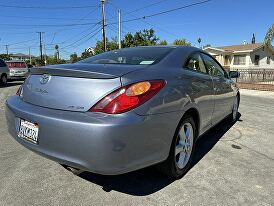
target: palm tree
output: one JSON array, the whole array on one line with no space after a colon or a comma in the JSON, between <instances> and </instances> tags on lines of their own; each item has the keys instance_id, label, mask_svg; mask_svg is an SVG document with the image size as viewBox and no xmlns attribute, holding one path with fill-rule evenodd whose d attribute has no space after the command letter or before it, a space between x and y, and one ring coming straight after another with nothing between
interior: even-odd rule
<instances>
[{"instance_id":1,"label":"palm tree","mask_svg":"<svg viewBox=\"0 0 274 206\"><path fill-rule=\"evenodd\" d=\"M199 48L202 40L202 39L199 37L197 40L199 44Z\"/></svg>"},{"instance_id":2,"label":"palm tree","mask_svg":"<svg viewBox=\"0 0 274 206\"><path fill-rule=\"evenodd\" d=\"M272 42L274 39L274 24L272 24L272 25L268 30L265 37L264 42L264 43L266 46L270 46Z\"/></svg>"}]
</instances>

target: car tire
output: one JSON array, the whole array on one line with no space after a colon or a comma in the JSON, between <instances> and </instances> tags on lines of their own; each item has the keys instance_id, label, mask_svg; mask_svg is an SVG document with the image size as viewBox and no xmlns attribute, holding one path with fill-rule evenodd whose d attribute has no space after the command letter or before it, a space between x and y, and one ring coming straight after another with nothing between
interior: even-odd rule
<instances>
[{"instance_id":1,"label":"car tire","mask_svg":"<svg viewBox=\"0 0 274 206\"><path fill-rule=\"evenodd\" d=\"M0 79L0 85L2 85L6 86L7 84L7 80L8 82L7 77L6 75L2 75Z\"/></svg>"},{"instance_id":2,"label":"car tire","mask_svg":"<svg viewBox=\"0 0 274 206\"><path fill-rule=\"evenodd\" d=\"M170 152L168 158L162 163L158 165L158 169L163 173L167 175L175 178L179 178L186 174L187 172L190 168L193 157L193 155L195 151L195 147L197 136L197 132L195 123L192 117L188 115L186 115L182 120L177 129L174 136L170 150Z\"/></svg>"},{"instance_id":3,"label":"car tire","mask_svg":"<svg viewBox=\"0 0 274 206\"><path fill-rule=\"evenodd\" d=\"M232 112L229 118L230 120L230 122L235 123L238 119L239 116L238 116L239 100L239 95L237 95L234 100L232 108Z\"/></svg>"}]
</instances>

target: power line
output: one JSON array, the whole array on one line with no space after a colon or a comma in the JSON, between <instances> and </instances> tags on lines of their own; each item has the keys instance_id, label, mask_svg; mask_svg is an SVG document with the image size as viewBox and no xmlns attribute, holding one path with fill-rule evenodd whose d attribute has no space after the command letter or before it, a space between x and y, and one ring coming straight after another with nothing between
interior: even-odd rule
<instances>
[{"instance_id":1,"label":"power line","mask_svg":"<svg viewBox=\"0 0 274 206\"><path fill-rule=\"evenodd\" d=\"M75 22L77 23L81 20L83 20L88 16L93 13L101 7L99 6L93 10L89 12L85 15L83 16L77 21ZM62 32L68 30L67 27L66 29L62 29L55 32L54 33L54 38L56 34L57 36L57 33ZM74 35L73 37L66 40L60 43L61 44L65 43L65 42L69 41L69 40L74 38ZM89 29L83 31L78 35L80 35L86 31L89 30L90 28L87 28ZM98 21L95 25L94 23L94 27L91 28L91 29L94 28L96 25L97 24L101 23L99 22ZM51 43L52 45L53 41L53 39Z\"/></svg>"},{"instance_id":2,"label":"power line","mask_svg":"<svg viewBox=\"0 0 274 206\"><path fill-rule=\"evenodd\" d=\"M137 12L138 11L148 8L152 6L157 5L165 1L168 1L166 0L162 0L155 2L147 5L139 8L137 9L135 9L131 11L124 13L124 15L125 15Z\"/></svg>"},{"instance_id":3,"label":"power line","mask_svg":"<svg viewBox=\"0 0 274 206\"><path fill-rule=\"evenodd\" d=\"M0 25L5 26L9 26L16 27L20 26L25 27L68 27L79 26L83 26L96 24L98 23L94 23L95 22L91 23L82 23L66 24L43 24L45 25L41 24L30 24L26 25L20 24L0 24Z\"/></svg>"},{"instance_id":4,"label":"power line","mask_svg":"<svg viewBox=\"0 0 274 206\"><path fill-rule=\"evenodd\" d=\"M88 28L77 34L61 42L57 42L53 43L51 42L50 44L46 44L48 45L63 44L75 38L76 37L78 37L83 34L86 35L88 35L91 33L89 32L88 34L84 34L86 31L89 31L93 29L102 22L100 20L98 23L93 26ZM83 37L82 35L81 39Z\"/></svg>"},{"instance_id":5,"label":"power line","mask_svg":"<svg viewBox=\"0 0 274 206\"><path fill-rule=\"evenodd\" d=\"M202 1L194 3L180 7L164 11L156 13L149 15L143 17L147 18L152 17L164 14L172 12L183 9L199 5L207 3L213 0L204 0L206 1Z\"/></svg>"},{"instance_id":6,"label":"power line","mask_svg":"<svg viewBox=\"0 0 274 206\"><path fill-rule=\"evenodd\" d=\"M99 30L87 39L83 41L76 45L73 45L69 47L64 47L60 49L68 48L72 48L70 47L76 48L85 43L87 43L87 41L88 41L92 38L96 36L101 30L101 27Z\"/></svg>"},{"instance_id":7,"label":"power line","mask_svg":"<svg viewBox=\"0 0 274 206\"><path fill-rule=\"evenodd\" d=\"M97 6L97 7L89 12L83 16L81 18L77 19L76 23L77 23L85 18L89 15L94 12L100 8L100 6ZM57 34L57 33L68 30L70 29L66 28L65 29L61 29L54 32L52 34L53 37L51 41L51 42L52 43L47 45L53 45L53 42ZM21 44L35 40L33 39L29 39L31 40L28 40L12 43L8 45L14 45ZM67 42L69 40L74 38L75 36L75 34L73 37L66 40L62 42L58 43L54 43L54 45L57 44L61 44ZM101 22L96 22L98 23L90 23L85 25L95 25L91 28L93 28L99 24ZM19 33L15 32L18 34L28 34L33 33L33 34L36 32L29 32ZM24 49L24 47L20 47L22 48L12 48L15 49ZM84 32L82 32L79 34L77 34L76 37L78 36L82 33ZM88 30L84 30L85 33ZM87 29L90 30L90 28ZM44 35L47 36L49 35Z\"/></svg>"},{"instance_id":8,"label":"power line","mask_svg":"<svg viewBox=\"0 0 274 206\"><path fill-rule=\"evenodd\" d=\"M29 40L22 41L8 44L11 45L9 46L16 45L28 42L35 40L36 39L31 39Z\"/></svg>"},{"instance_id":9,"label":"power line","mask_svg":"<svg viewBox=\"0 0 274 206\"><path fill-rule=\"evenodd\" d=\"M131 19L124 20L122 21L123 23L128 22L129 22L145 19L156 16L172 12L183 9L199 5L207 3L213 0L204 0L206 1L202 1L190 4L183 6L168 10L152 14L143 16L144 17L138 17ZM109 23L112 24L117 24L117 22L111 22L113 23Z\"/></svg>"},{"instance_id":10,"label":"power line","mask_svg":"<svg viewBox=\"0 0 274 206\"><path fill-rule=\"evenodd\" d=\"M13 5L2 5L1 3L0 7L10 8L27 9L58 9L56 10L61 9L84 9L98 7L98 5L91 5L75 6L62 6L50 7L34 6L29 6Z\"/></svg>"},{"instance_id":11,"label":"power line","mask_svg":"<svg viewBox=\"0 0 274 206\"><path fill-rule=\"evenodd\" d=\"M166 30L154 25L154 24L151 23L142 18L143 19L139 19L142 21L146 24L153 27L158 29L159 30L160 30L165 33L171 35L175 37L177 37L179 36L171 32ZM126 13L128 14L134 18L139 18L131 13ZM119 7L117 6L112 3L111 2L112 6L113 6L117 8ZM122 26L126 28L126 26L124 25Z\"/></svg>"},{"instance_id":12,"label":"power line","mask_svg":"<svg viewBox=\"0 0 274 206\"><path fill-rule=\"evenodd\" d=\"M51 20L49 19L54 20L73 20L84 21L97 20L95 19L90 19L74 18L63 18L59 17L61 18L57 17L41 17L31 16L33 17L29 16L16 16L4 15L0 15L0 17L14 18L25 19L42 19Z\"/></svg>"},{"instance_id":13,"label":"power line","mask_svg":"<svg viewBox=\"0 0 274 206\"><path fill-rule=\"evenodd\" d=\"M95 32L95 36L100 30L101 32L101 28L99 27L98 29L98 27L89 33L83 36L79 39L61 48L62 49L74 46L76 44L84 39ZM86 39L85 42L87 41Z\"/></svg>"}]
</instances>

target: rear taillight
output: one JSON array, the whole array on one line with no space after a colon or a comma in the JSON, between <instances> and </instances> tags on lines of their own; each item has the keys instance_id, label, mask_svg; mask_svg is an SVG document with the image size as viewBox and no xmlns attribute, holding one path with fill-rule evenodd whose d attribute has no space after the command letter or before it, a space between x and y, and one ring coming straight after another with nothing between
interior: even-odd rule
<instances>
[{"instance_id":1,"label":"rear taillight","mask_svg":"<svg viewBox=\"0 0 274 206\"><path fill-rule=\"evenodd\" d=\"M135 108L141 105L150 99L155 95L165 86L166 82L163 80L148 80L150 81L145 81L132 84L125 86L116 90L102 99L89 110L92 112L101 112L111 114L116 114L126 112Z\"/></svg>"}]
</instances>

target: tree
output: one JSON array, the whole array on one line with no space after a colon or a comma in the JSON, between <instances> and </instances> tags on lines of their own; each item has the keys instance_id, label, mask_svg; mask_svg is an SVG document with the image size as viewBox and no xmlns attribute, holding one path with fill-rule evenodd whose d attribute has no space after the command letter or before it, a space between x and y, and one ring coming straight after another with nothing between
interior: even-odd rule
<instances>
[{"instance_id":1,"label":"tree","mask_svg":"<svg viewBox=\"0 0 274 206\"><path fill-rule=\"evenodd\" d=\"M127 47L144 46L156 45L159 39L155 34L155 31L152 29L144 29L143 31L139 31L134 34L134 35L130 33L126 34L123 40L122 41L122 46L123 48Z\"/></svg>"},{"instance_id":2,"label":"tree","mask_svg":"<svg viewBox=\"0 0 274 206\"><path fill-rule=\"evenodd\" d=\"M186 40L187 39L181 38L183 39L175 39L173 43L173 45L187 46L191 46L191 43Z\"/></svg>"},{"instance_id":3,"label":"tree","mask_svg":"<svg viewBox=\"0 0 274 206\"><path fill-rule=\"evenodd\" d=\"M85 59L93 55L93 53L86 50L83 52L82 51L81 58L81 59Z\"/></svg>"},{"instance_id":4,"label":"tree","mask_svg":"<svg viewBox=\"0 0 274 206\"><path fill-rule=\"evenodd\" d=\"M6 54L0 54L0 59L3 59L5 61L11 60L11 59L10 55Z\"/></svg>"},{"instance_id":5,"label":"tree","mask_svg":"<svg viewBox=\"0 0 274 206\"><path fill-rule=\"evenodd\" d=\"M255 34L253 33L252 39L251 42L253 44L257 43L256 42Z\"/></svg>"},{"instance_id":6,"label":"tree","mask_svg":"<svg viewBox=\"0 0 274 206\"><path fill-rule=\"evenodd\" d=\"M161 40L159 43L159 45L168 45L168 42L165 40Z\"/></svg>"},{"instance_id":7,"label":"tree","mask_svg":"<svg viewBox=\"0 0 274 206\"><path fill-rule=\"evenodd\" d=\"M44 62L40 60L42 59L39 58L33 58L32 61L32 65L39 66L44 66Z\"/></svg>"},{"instance_id":8,"label":"tree","mask_svg":"<svg viewBox=\"0 0 274 206\"><path fill-rule=\"evenodd\" d=\"M274 24L272 24L272 25L268 30L264 39L264 45L266 46L270 46L272 42L274 39Z\"/></svg>"},{"instance_id":9,"label":"tree","mask_svg":"<svg viewBox=\"0 0 274 206\"><path fill-rule=\"evenodd\" d=\"M211 47L211 44L207 44L202 47L204 48Z\"/></svg>"},{"instance_id":10,"label":"tree","mask_svg":"<svg viewBox=\"0 0 274 206\"><path fill-rule=\"evenodd\" d=\"M197 40L197 41L199 45L199 48L202 40L200 37L199 37Z\"/></svg>"},{"instance_id":11,"label":"tree","mask_svg":"<svg viewBox=\"0 0 274 206\"><path fill-rule=\"evenodd\" d=\"M55 58L57 59L61 58L59 56L59 46L57 45L55 45L55 51L56 49Z\"/></svg>"},{"instance_id":12,"label":"tree","mask_svg":"<svg viewBox=\"0 0 274 206\"><path fill-rule=\"evenodd\" d=\"M66 60L60 59L55 58L55 56L47 56L47 64L51 65L56 64L65 64L66 62Z\"/></svg>"},{"instance_id":13,"label":"tree","mask_svg":"<svg viewBox=\"0 0 274 206\"><path fill-rule=\"evenodd\" d=\"M117 39L116 38L112 38L112 39L110 42L107 37L106 41L107 47L107 51L109 51L114 50L119 48ZM103 45L102 41L98 41L97 40L96 45L94 49L94 53L96 54L99 54L103 52L104 52Z\"/></svg>"},{"instance_id":14,"label":"tree","mask_svg":"<svg viewBox=\"0 0 274 206\"><path fill-rule=\"evenodd\" d=\"M78 57L76 53L72 54L70 56L70 62L73 63L74 63L78 61Z\"/></svg>"}]
</instances>

